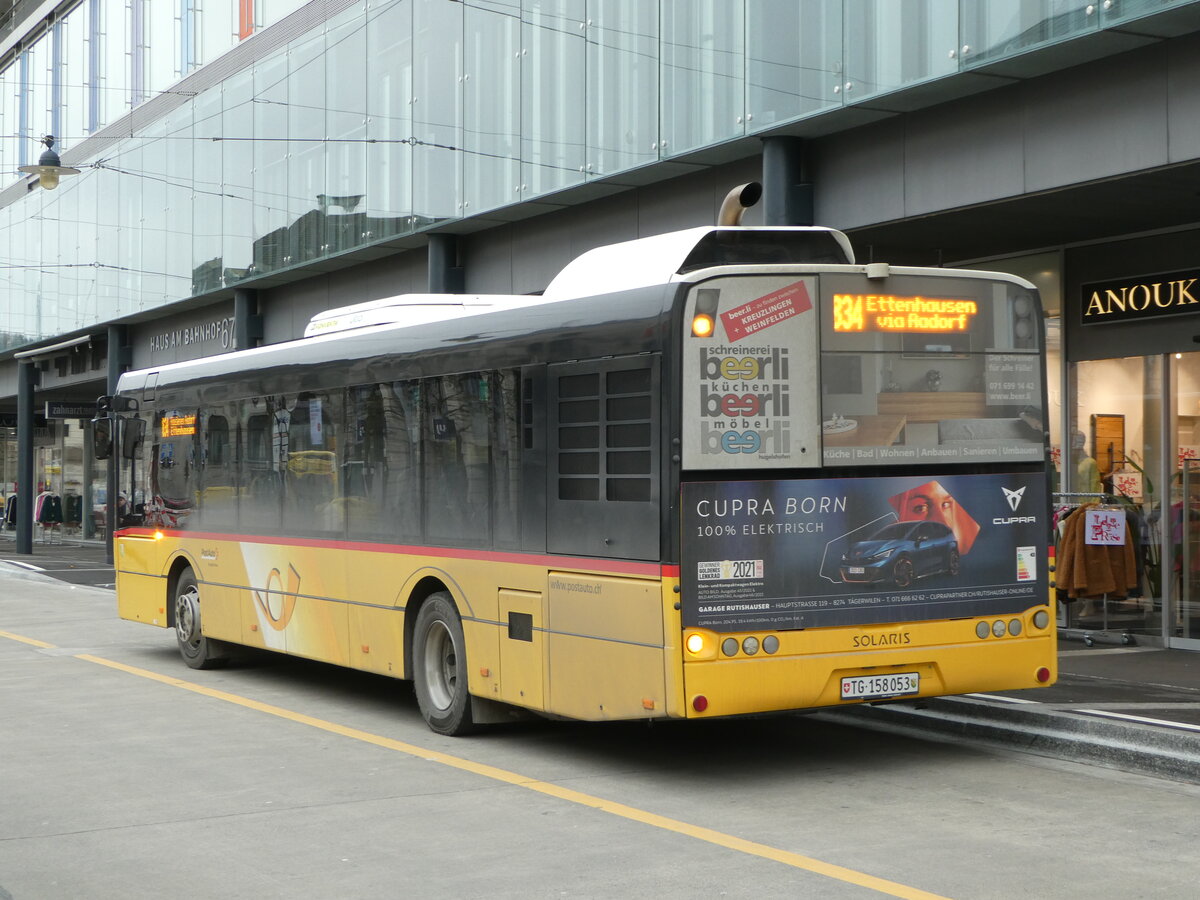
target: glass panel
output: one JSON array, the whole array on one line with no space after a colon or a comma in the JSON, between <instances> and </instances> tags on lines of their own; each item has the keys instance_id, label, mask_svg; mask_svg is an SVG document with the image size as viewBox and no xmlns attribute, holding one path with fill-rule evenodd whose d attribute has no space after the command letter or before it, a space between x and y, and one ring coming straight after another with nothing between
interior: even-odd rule
<instances>
[{"instance_id":1,"label":"glass panel","mask_svg":"<svg viewBox=\"0 0 1200 900\"><path fill-rule=\"evenodd\" d=\"M17 65L12 65L0 72L0 134L16 136L20 134L20 127L18 98L19 82L18 77L19 73ZM7 184L21 177L17 171L17 166L23 164L19 147L23 141L16 137L0 141L0 172L3 172L3 182Z\"/></svg>"},{"instance_id":2,"label":"glass panel","mask_svg":"<svg viewBox=\"0 0 1200 900\"><path fill-rule=\"evenodd\" d=\"M533 195L544 194L583 181L585 166L585 105L586 17L584 0L527 0L523 13L522 80L522 106L521 115L523 171L522 188Z\"/></svg>"},{"instance_id":3,"label":"glass panel","mask_svg":"<svg viewBox=\"0 0 1200 900\"><path fill-rule=\"evenodd\" d=\"M260 28L268 27L304 5L309 0L256 0L256 15L257 23Z\"/></svg>"},{"instance_id":4,"label":"glass panel","mask_svg":"<svg viewBox=\"0 0 1200 900\"><path fill-rule=\"evenodd\" d=\"M288 144L271 138L288 134L288 59L286 54L277 54L254 66L253 134L257 138L246 148L253 157L253 273L260 274L290 265L293 260L289 224Z\"/></svg>"},{"instance_id":5,"label":"glass panel","mask_svg":"<svg viewBox=\"0 0 1200 900\"><path fill-rule=\"evenodd\" d=\"M464 46L463 109L465 124L463 135L463 214L469 214L520 200L520 0L485 0L466 9Z\"/></svg>"},{"instance_id":6,"label":"glass panel","mask_svg":"<svg viewBox=\"0 0 1200 900\"><path fill-rule=\"evenodd\" d=\"M177 5L141 0L144 19L143 26L143 46L139 49L145 58L146 87L151 97L165 90L180 77L181 69L180 64L182 56L180 24L173 7Z\"/></svg>"},{"instance_id":7,"label":"glass panel","mask_svg":"<svg viewBox=\"0 0 1200 900\"><path fill-rule=\"evenodd\" d=\"M389 521L389 534L398 540L415 542L422 539L422 519L423 501L421 469L422 435L422 383L418 381L405 381L382 385L382 396L384 424L386 432L386 482L384 490L385 506L391 517Z\"/></svg>"},{"instance_id":8,"label":"glass panel","mask_svg":"<svg viewBox=\"0 0 1200 900\"><path fill-rule=\"evenodd\" d=\"M285 452L284 491L285 495L284 514L285 521L302 533L342 534L344 522L344 511L340 503L339 470L337 452L339 445L342 401L340 392L305 393L285 399L287 430L287 440Z\"/></svg>"},{"instance_id":9,"label":"glass panel","mask_svg":"<svg viewBox=\"0 0 1200 900\"><path fill-rule=\"evenodd\" d=\"M1124 546L1087 550L1112 566L1113 581L1103 590L1076 587L1072 551L1063 546L1075 532L1061 528L1059 580L1060 598L1066 601L1068 627L1158 635L1161 631L1162 577L1160 559L1160 520L1163 508L1177 502L1178 477L1164 479L1160 464L1163 441L1162 357L1154 356L1079 362L1075 367L1076 400L1071 423L1071 443L1064 466L1070 493L1120 493L1124 499L1113 506L1127 525L1129 565ZM1068 509L1088 499L1079 497L1062 499ZM1174 486L1173 497L1161 493L1166 485Z\"/></svg>"},{"instance_id":10,"label":"glass panel","mask_svg":"<svg viewBox=\"0 0 1200 900\"><path fill-rule=\"evenodd\" d=\"M513 548L521 546L521 533L519 518L521 500L520 411L521 405L519 372L513 370L490 373L490 400L492 408L492 497L493 541L495 546Z\"/></svg>"},{"instance_id":11,"label":"glass panel","mask_svg":"<svg viewBox=\"0 0 1200 900\"><path fill-rule=\"evenodd\" d=\"M462 114L460 85L463 26L463 4L445 3L440 0L414 0L414 88L412 100L412 128L415 145L413 155L413 208L418 226L457 216L462 200L460 156Z\"/></svg>"},{"instance_id":12,"label":"glass panel","mask_svg":"<svg viewBox=\"0 0 1200 900\"><path fill-rule=\"evenodd\" d=\"M934 78L957 72L958 22L958 2L951 0L846 0L844 26L845 56L845 78L842 86L845 102L853 102L867 96L888 92Z\"/></svg>"},{"instance_id":13,"label":"glass panel","mask_svg":"<svg viewBox=\"0 0 1200 900\"><path fill-rule=\"evenodd\" d=\"M229 49L236 43L237 21L237 4L230 0L203 0L198 5L196 16L198 21L198 64L203 65L216 59Z\"/></svg>"},{"instance_id":14,"label":"glass panel","mask_svg":"<svg viewBox=\"0 0 1200 900\"><path fill-rule=\"evenodd\" d=\"M254 134L253 71L247 70L226 80L222 87L222 128L220 146L222 150L222 182L215 187L221 198L223 225L221 251L226 286L230 285L246 277L250 272L254 220L253 216L251 163L253 156L247 145Z\"/></svg>"},{"instance_id":15,"label":"glass panel","mask_svg":"<svg viewBox=\"0 0 1200 900\"><path fill-rule=\"evenodd\" d=\"M661 99L662 123L659 148L663 155L674 155L744 134L744 4L713 0L662 0L662 94Z\"/></svg>"},{"instance_id":16,"label":"glass panel","mask_svg":"<svg viewBox=\"0 0 1200 900\"><path fill-rule=\"evenodd\" d=\"M110 124L125 115L131 108L131 79L132 29L127 2L100 4L100 79L99 122L101 126Z\"/></svg>"},{"instance_id":17,"label":"glass panel","mask_svg":"<svg viewBox=\"0 0 1200 900\"><path fill-rule=\"evenodd\" d=\"M1040 46L1066 40L1097 29L1100 17L1096 13L1097 4L1088 0L1024 0L1017 2L983 3L966 1L962 5L962 24L963 64L968 67L982 65L1017 55ZM1126 0L1122 0L1116 7L1127 6Z\"/></svg>"},{"instance_id":18,"label":"glass panel","mask_svg":"<svg viewBox=\"0 0 1200 900\"><path fill-rule=\"evenodd\" d=\"M1200 638L1200 458L1185 458L1181 460L1182 470L1182 507L1179 517L1182 521L1180 542L1176 550L1181 584L1174 610L1171 614L1171 636L1194 640ZM1189 358L1198 354L1187 354Z\"/></svg>"},{"instance_id":19,"label":"glass panel","mask_svg":"<svg viewBox=\"0 0 1200 900\"><path fill-rule=\"evenodd\" d=\"M222 137L221 92L218 87L200 94L191 105L193 114L193 178L195 189L192 226L192 294L200 294L223 287L224 280L222 248L223 143L212 139Z\"/></svg>"},{"instance_id":20,"label":"glass panel","mask_svg":"<svg viewBox=\"0 0 1200 900\"><path fill-rule=\"evenodd\" d=\"M316 196L318 209L324 217L327 253L336 253L360 245L366 230L362 202L366 193L366 138L367 134L366 85L366 32L364 20L356 7L330 21L326 39L327 50L323 61L327 75L325 135L330 139L326 146L326 168L324 186Z\"/></svg>"},{"instance_id":21,"label":"glass panel","mask_svg":"<svg viewBox=\"0 0 1200 900\"><path fill-rule=\"evenodd\" d=\"M277 533L280 527L283 502L283 486L286 469L287 439L290 415L283 404L283 398L271 397L255 397L240 404L244 437L243 463L241 485L246 500L241 506L239 525L252 533Z\"/></svg>"},{"instance_id":22,"label":"glass panel","mask_svg":"<svg viewBox=\"0 0 1200 900\"><path fill-rule=\"evenodd\" d=\"M324 217L318 206L318 196L326 193L326 97L327 75L324 59L325 35L317 34L291 43L288 48L288 155L287 223L292 232L289 243L294 263L310 260L328 254Z\"/></svg>"},{"instance_id":23,"label":"glass panel","mask_svg":"<svg viewBox=\"0 0 1200 900\"><path fill-rule=\"evenodd\" d=\"M390 437L387 426L383 385L372 385L349 388L346 409L347 419L341 458L341 478L346 512L348 535L352 537L388 537L388 519L390 514L386 505L386 486L389 474L387 464L387 443ZM394 438L403 439L398 433Z\"/></svg>"},{"instance_id":24,"label":"glass panel","mask_svg":"<svg viewBox=\"0 0 1200 900\"><path fill-rule=\"evenodd\" d=\"M27 79L27 126L28 132L35 142L43 135L57 135L52 112L52 96L51 85L53 80L51 39L47 36L42 36L26 54L28 58ZM37 146L32 155L38 156L46 148Z\"/></svg>"},{"instance_id":25,"label":"glass panel","mask_svg":"<svg viewBox=\"0 0 1200 900\"><path fill-rule=\"evenodd\" d=\"M841 99L834 89L841 83L842 37L842 0L746 0L747 104L750 129L759 129L839 105Z\"/></svg>"},{"instance_id":26,"label":"glass panel","mask_svg":"<svg viewBox=\"0 0 1200 900\"><path fill-rule=\"evenodd\" d=\"M412 185L411 181L412 147L406 140L413 134L409 99L413 96L412 77L412 4L395 2L369 15L367 30L367 136L380 142L367 145L367 167L372 176L367 186L368 195L366 199L368 240L381 238L407 231L410 227Z\"/></svg>"},{"instance_id":27,"label":"glass panel","mask_svg":"<svg viewBox=\"0 0 1200 900\"><path fill-rule=\"evenodd\" d=\"M605 175L653 162L657 157L659 52L657 4L634 0L587 0L587 161L588 175Z\"/></svg>"},{"instance_id":28,"label":"glass panel","mask_svg":"<svg viewBox=\"0 0 1200 900\"><path fill-rule=\"evenodd\" d=\"M478 375L431 378L425 385L429 427L426 431L424 444L425 490L428 503L426 533L432 542L475 543L489 540L491 518L486 514L490 495L489 439L490 433L486 381Z\"/></svg>"},{"instance_id":29,"label":"glass panel","mask_svg":"<svg viewBox=\"0 0 1200 900\"><path fill-rule=\"evenodd\" d=\"M81 141L87 134L88 71L86 47L88 4L82 4L69 12L59 26L62 38L63 56L60 74L62 106L61 114L63 145L64 150ZM0 123L0 134L12 133Z\"/></svg>"}]
</instances>

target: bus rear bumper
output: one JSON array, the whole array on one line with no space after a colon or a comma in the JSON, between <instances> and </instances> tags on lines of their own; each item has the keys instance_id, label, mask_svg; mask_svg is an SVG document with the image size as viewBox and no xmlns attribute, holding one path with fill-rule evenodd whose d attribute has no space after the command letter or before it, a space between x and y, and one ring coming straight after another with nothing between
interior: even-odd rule
<instances>
[{"instance_id":1,"label":"bus rear bumper","mask_svg":"<svg viewBox=\"0 0 1200 900\"><path fill-rule=\"evenodd\" d=\"M685 715L691 719L852 705L883 700L1044 687L1053 683L1057 675L1056 643L1052 635L980 643L901 648L868 652L704 660L684 663Z\"/></svg>"}]
</instances>

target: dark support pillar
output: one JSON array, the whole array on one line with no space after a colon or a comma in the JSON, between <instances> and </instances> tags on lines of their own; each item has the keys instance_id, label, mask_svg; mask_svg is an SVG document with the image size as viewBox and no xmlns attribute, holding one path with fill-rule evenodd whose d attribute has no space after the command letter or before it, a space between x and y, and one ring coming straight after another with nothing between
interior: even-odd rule
<instances>
[{"instance_id":1,"label":"dark support pillar","mask_svg":"<svg viewBox=\"0 0 1200 900\"><path fill-rule=\"evenodd\" d=\"M109 325L108 330L107 377L107 395L115 394L120 375L129 369L132 359L132 349L128 345L128 328L123 325ZM117 430L114 430L113 452L109 457L107 470L106 559L109 564L113 563L113 532L117 526L116 517L119 492L119 442L117 438ZM134 502L131 496L129 502Z\"/></svg>"},{"instance_id":2,"label":"dark support pillar","mask_svg":"<svg viewBox=\"0 0 1200 900\"><path fill-rule=\"evenodd\" d=\"M90 419L86 419L82 421L83 441L83 468L84 476L81 520L82 538L91 539L95 537L95 524L93 516L94 497L93 488L93 469L95 464L93 444L94 427Z\"/></svg>"},{"instance_id":3,"label":"dark support pillar","mask_svg":"<svg viewBox=\"0 0 1200 900\"><path fill-rule=\"evenodd\" d=\"M459 243L457 235L438 233L429 235L428 256L428 293L463 293L465 286L465 272L458 262Z\"/></svg>"},{"instance_id":4,"label":"dark support pillar","mask_svg":"<svg viewBox=\"0 0 1200 900\"><path fill-rule=\"evenodd\" d=\"M764 224L770 226L813 225L815 216L813 186L808 177L803 138L788 136L776 136L763 138L763 151L762 178L764 198Z\"/></svg>"},{"instance_id":5,"label":"dark support pillar","mask_svg":"<svg viewBox=\"0 0 1200 900\"><path fill-rule=\"evenodd\" d=\"M234 295L234 350L250 349L261 345L264 336L263 319L259 309L258 292L252 289L236 289Z\"/></svg>"},{"instance_id":6,"label":"dark support pillar","mask_svg":"<svg viewBox=\"0 0 1200 900\"><path fill-rule=\"evenodd\" d=\"M32 554L32 548L34 496L36 491L34 479L34 397L39 378L38 363L32 359L18 363L17 402L18 409L17 430L18 451L16 527L16 552L20 554Z\"/></svg>"}]
</instances>

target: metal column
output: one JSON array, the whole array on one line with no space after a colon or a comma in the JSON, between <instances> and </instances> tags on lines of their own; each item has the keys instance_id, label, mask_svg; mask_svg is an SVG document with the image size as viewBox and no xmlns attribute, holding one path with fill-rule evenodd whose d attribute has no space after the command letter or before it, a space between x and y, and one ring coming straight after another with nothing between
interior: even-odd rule
<instances>
[{"instance_id":1,"label":"metal column","mask_svg":"<svg viewBox=\"0 0 1200 900\"><path fill-rule=\"evenodd\" d=\"M109 325L108 330L107 373L107 395L115 394L120 375L129 368L131 361L131 348L127 345L128 335L127 325ZM116 513L118 506L119 462L120 458L118 437L119 429L113 429L113 451L108 460L107 474L106 547L106 559L109 564L113 564L113 533L117 525ZM130 503L134 502L131 496Z\"/></svg>"},{"instance_id":2,"label":"metal column","mask_svg":"<svg viewBox=\"0 0 1200 900\"><path fill-rule=\"evenodd\" d=\"M18 363L18 381L17 394L18 406L17 435L18 449L16 523L16 552L20 554L32 554L33 516L35 487L34 476L34 393L39 380L38 363L32 359Z\"/></svg>"}]
</instances>

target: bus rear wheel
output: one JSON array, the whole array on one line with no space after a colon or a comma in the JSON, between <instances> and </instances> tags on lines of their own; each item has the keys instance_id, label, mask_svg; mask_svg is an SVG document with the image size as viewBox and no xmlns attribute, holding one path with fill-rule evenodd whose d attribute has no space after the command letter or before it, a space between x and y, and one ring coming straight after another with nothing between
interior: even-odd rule
<instances>
[{"instance_id":1,"label":"bus rear wheel","mask_svg":"<svg viewBox=\"0 0 1200 900\"><path fill-rule=\"evenodd\" d=\"M428 598L418 613L413 636L413 664L414 686L419 708L430 729L437 733L454 736L468 734L476 729L472 716L471 701L467 688L468 673L463 628L453 601L447 592L437 592Z\"/></svg>"},{"instance_id":2,"label":"bus rear wheel","mask_svg":"<svg viewBox=\"0 0 1200 900\"><path fill-rule=\"evenodd\" d=\"M198 583L192 569L187 568L180 574L175 590L174 605L175 626L177 641L181 655L188 666L195 669L206 669L224 666L228 661L227 649L223 643L204 636L201 630L201 607Z\"/></svg>"}]
</instances>

